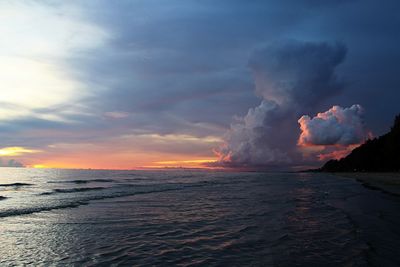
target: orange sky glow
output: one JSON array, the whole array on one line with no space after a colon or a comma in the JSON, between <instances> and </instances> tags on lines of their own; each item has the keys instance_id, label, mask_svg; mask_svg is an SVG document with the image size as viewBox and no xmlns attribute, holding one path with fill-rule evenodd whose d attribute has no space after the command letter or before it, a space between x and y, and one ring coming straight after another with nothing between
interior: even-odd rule
<instances>
[{"instance_id":1,"label":"orange sky glow","mask_svg":"<svg viewBox=\"0 0 400 267\"><path fill-rule=\"evenodd\" d=\"M89 168L94 169L149 169L172 168L197 168L212 169L203 164L214 161L218 158L191 158L186 156L185 158L176 156L169 156L170 159L166 161L164 159L169 155L158 155L160 158L157 159L157 155L149 155L146 159L146 155L139 155L135 157L124 158L122 157L104 157L96 158L96 155L80 154L75 154L77 155L63 156L41 160L27 164L27 167L36 168L55 168L78 169L85 169Z\"/></svg>"},{"instance_id":2,"label":"orange sky glow","mask_svg":"<svg viewBox=\"0 0 400 267\"><path fill-rule=\"evenodd\" d=\"M0 149L0 154L3 160L15 159L23 163L26 167L37 168L50 168L97 169L148 169L171 168L203 168L210 169L205 163L217 161L217 157L211 152L197 153L168 151L169 147L164 149L167 151L148 150L144 147L137 146L119 140L111 142L83 144L61 144L51 145L40 150L22 147L6 147ZM166 139L179 149L178 141L180 137L165 137L151 136L151 138L146 137L147 140L142 140L146 146L152 146L159 145L162 149ZM192 139L184 137L180 142L191 145L197 145L202 144L206 146L214 144L208 139Z\"/></svg>"}]
</instances>

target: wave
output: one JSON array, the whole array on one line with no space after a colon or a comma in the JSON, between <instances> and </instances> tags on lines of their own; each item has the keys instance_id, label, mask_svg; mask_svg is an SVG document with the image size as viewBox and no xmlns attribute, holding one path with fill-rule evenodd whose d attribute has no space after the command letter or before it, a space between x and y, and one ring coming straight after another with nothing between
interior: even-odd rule
<instances>
[{"instance_id":1,"label":"wave","mask_svg":"<svg viewBox=\"0 0 400 267\"><path fill-rule=\"evenodd\" d=\"M34 184L24 183L17 182L17 183L4 184L0 184L0 187L18 187L27 186L31 186Z\"/></svg>"},{"instance_id":2,"label":"wave","mask_svg":"<svg viewBox=\"0 0 400 267\"><path fill-rule=\"evenodd\" d=\"M107 183L114 182L114 180L112 179L92 179L86 180L78 179L76 180L69 180L53 181L49 181L46 183L68 183L81 184L94 183L92 182Z\"/></svg>"},{"instance_id":3,"label":"wave","mask_svg":"<svg viewBox=\"0 0 400 267\"><path fill-rule=\"evenodd\" d=\"M67 203L58 205L50 206L32 207L20 209L12 209L1 212L0 213L0 218L2 217L6 217L23 215L35 213L40 212L53 210L57 209L72 208L87 204L89 203L87 202L75 202L73 203Z\"/></svg>"},{"instance_id":4,"label":"wave","mask_svg":"<svg viewBox=\"0 0 400 267\"><path fill-rule=\"evenodd\" d=\"M154 188L154 185L149 188L146 186L134 186L139 191L116 191L110 192L105 190L105 194L97 195L86 195L80 196L79 194L76 198L68 200L62 200L66 202L62 203L58 201L53 204L46 201L47 206L32 207L13 209L11 209L0 211L0 218L3 217L15 216L24 215L46 211L68 208L73 208L78 207L82 205L86 205L90 203L90 201L108 199L138 195L142 194L157 193L180 190L192 187L203 186L207 184L202 184L182 185L180 186L164 184L162 185L155 185L157 186L161 186L161 188ZM61 189L55 189L51 192L40 193L42 196L55 194L56 193L66 193L88 191L92 190L111 189L109 190L121 188L122 187L112 187L110 188L96 187L94 188L83 188ZM127 187L125 189L130 189L133 187Z\"/></svg>"},{"instance_id":5,"label":"wave","mask_svg":"<svg viewBox=\"0 0 400 267\"><path fill-rule=\"evenodd\" d=\"M159 190L144 192L140 192L125 194L106 195L102 195L85 198L78 200L59 204L44 206L37 207L33 207L18 209L11 209L4 211L0 212L0 217L6 217L24 215L35 213L52 210L70 208L74 208L78 207L82 205L88 205L91 201L95 200L99 200L129 196L146 193L150 193L163 192ZM170 189L163 191L169 191ZM45 195L46 193L40 194Z\"/></svg>"},{"instance_id":6,"label":"wave","mask_svg":"<svg viewBox=\"0 0 400 267\"><path fill-rule=\"evenodd\" d=\"M106 188L104 187L91 187L89 188L77 188L59 189L54 189L54 190L50 192L46 192L39 194L42 195L50 195L58 193L73 193L82 192L91 191L102 190Z\"/></svg>"}]
</instances>

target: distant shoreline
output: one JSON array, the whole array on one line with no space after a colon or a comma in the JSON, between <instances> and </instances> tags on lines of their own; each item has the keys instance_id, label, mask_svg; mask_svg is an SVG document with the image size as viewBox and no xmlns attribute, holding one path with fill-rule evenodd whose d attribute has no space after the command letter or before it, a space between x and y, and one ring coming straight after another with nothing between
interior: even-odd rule
<instances>
[{"instance_id":1,"label":"distant shoreline","mask_svg":"<svg viewBox=\"0 0 400 267\"><path fill-rule=\"evenodd\" d=\"M342 177L355 179L361 183L366 187L370 189L377 190L393 195L400 197L400 172L387 172L389 173L381 172L377 173L361 172L325 172L333 175Z\"/></svg>"}]
</instances>

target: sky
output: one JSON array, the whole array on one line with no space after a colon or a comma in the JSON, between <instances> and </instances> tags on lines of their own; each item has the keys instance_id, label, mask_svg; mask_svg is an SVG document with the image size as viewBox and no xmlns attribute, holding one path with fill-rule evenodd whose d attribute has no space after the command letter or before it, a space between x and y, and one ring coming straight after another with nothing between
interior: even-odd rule
<instances>
[{"instance_id":1,"label":"sky","mask_svg":"<svg viewBox=\"0 0 400 267\"><path fill-rule=\"evenodd\" d=\"M5 1L0 2L0 142L0 166L123 169L180 167L278 170L299 169L322 165L327 160L344 156L367 139L387 132L396 114L400 112L400 51L400 15L400 2L396 0L341 0L319 1L313 0L261 1L229 0L213 1L209 0L51 1Z\"/></svg>"}]
</instances>

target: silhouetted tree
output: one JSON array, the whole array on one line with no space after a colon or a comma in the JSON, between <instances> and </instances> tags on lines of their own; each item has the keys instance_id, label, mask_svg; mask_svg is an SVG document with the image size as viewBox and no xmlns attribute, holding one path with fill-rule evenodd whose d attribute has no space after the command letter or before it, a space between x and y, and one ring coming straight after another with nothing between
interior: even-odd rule
<instances>
[{"instance_id":1,"label":"silhouetted tree","mask_svg":"<svg viewBox=\"0 0 400 267\"><path fill-rule=\"evenodd\" d=\"M321 169L321 171L334 172L348 172L352 171L365 172L379 172L400 171L400 114L395 117L395 120L390 132L378 138L375 138L371 140L367 140L364 144L355 149L346 157L339 160L329 160Z\"/></svg>"}]
</instances>

